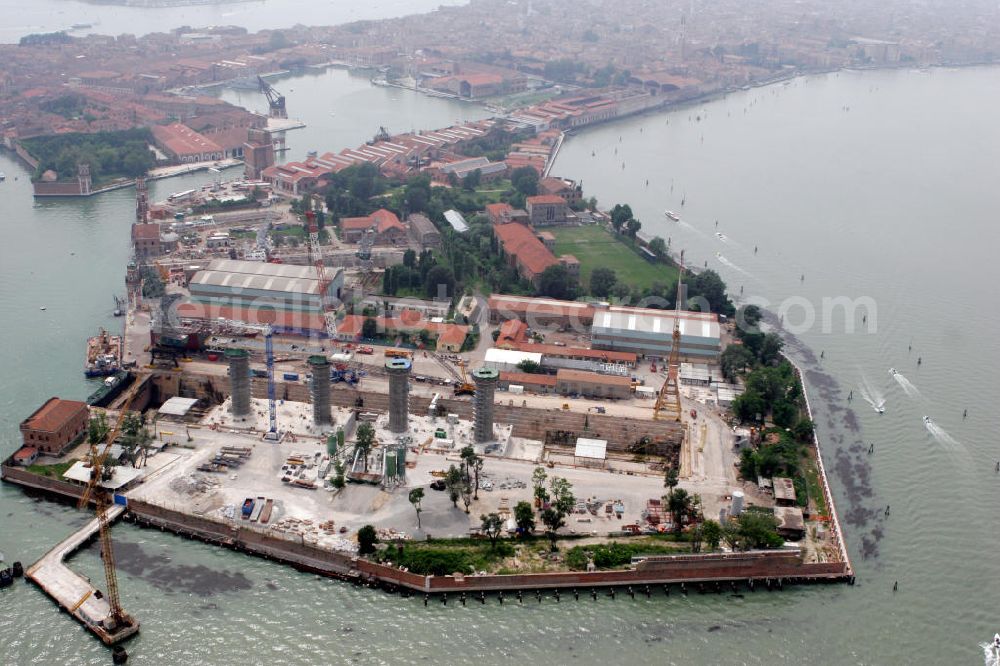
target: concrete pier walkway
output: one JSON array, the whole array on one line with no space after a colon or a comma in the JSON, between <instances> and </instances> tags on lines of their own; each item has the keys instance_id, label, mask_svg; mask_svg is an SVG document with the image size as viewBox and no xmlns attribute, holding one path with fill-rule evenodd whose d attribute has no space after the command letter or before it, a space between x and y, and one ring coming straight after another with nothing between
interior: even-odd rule
<instances>
[{"instance_id":1,"label":"concrete pier walkway","mask_svg":"<svg viewBox=\"0 0 1000 666\"><path fill-rule=\"evenodd\" d=\"M108 599L94 587L89 580L69 569L64 561L99 531L99 523L96 517L82 528L59 543L26 571L27 578L36 584L65 610L71 614L108 645L116 643L137 632L139 628L138 623L116 632L109 631L105 622L111 613ZM116 520L125 510L124 506L114 505L108 509L107 518L110 523Z\"/></svg>"}]
</instances>

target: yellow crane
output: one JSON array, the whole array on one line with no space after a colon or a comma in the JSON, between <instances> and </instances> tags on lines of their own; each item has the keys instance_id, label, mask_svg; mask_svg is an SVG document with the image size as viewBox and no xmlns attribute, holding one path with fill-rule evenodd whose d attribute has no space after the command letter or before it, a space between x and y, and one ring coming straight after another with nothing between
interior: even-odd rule
<instances>
[{"instance_id":1,"label":"yellow crane","mask_svg":"<svg viewBox=\"0 0 1000 666\"><path fill-rule=\"evenodd\" d=\"M684 259L682 251L680 258L680 268L678 276L677 294L675 306L674 325L672 340L667 369L667 378L658 395L654 409L654 420L668 419L677 422L681 421L681 406L679 388L680 357L679 352L681 338L680 325L680 319L682 295L682 281L684 270Z\"/></svg>"},{"instance_id":2,"label":"yellow crane","mask_svg":"<svg viewBox=\"0 0 1000 666\"><path fill-rule=\"evenodd\" d=\"M466 371L466 360L460 360L456 363L459 367L461 375L461 381L455 384L454 395L458 396L465 395L474 395L476 390L475 384L469 381Z\"/></svg>"},{"instance_id":3,"label":"yellow crane","mask_svg":"<svg viewBox=\"0 0 1000 666\"><path fill-rule=\"evenodd\" d=\"M117 437L140 384L137 380L129 391L113 427L105 439L104 448L99 451L99 443L92 442L90 446L91 475L79 501L78 508L85 508L93 498L99 526L101 553L107 584L107 598L110 610L106 628L112 635L137 623L121 606L108 518L107 513L112 501L108 491L100 485L106 468L106 463L113 443Z\"/></svg>"}]
</instances>

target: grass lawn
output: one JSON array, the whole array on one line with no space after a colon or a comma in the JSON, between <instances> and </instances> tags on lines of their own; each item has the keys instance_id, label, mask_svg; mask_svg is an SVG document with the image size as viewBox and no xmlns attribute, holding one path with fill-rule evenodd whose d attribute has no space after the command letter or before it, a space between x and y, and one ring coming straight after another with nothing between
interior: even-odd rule
<instances>
[{"instance_id":1,"label":"grass lawn","mask_svg":"<svg viewBox=\"0 0 1000 666\"><path fill-rule=\"evenodd\" d=\"M26 467L26 471L31 473L53 478L58 479L62 479L62 475L78 461L74 459L65 462L48 465L36 464Z\"/></svg>"},{"instance_id":2,"label":"grass lawn","mask_svg":"<svg viewBox=\"0 0 1000 666\"><path fill-rule=\"evenodd\" d=\"M677 269L667 264L654 264L640 256L630 247L600 226L590 226L542 229L551 232L556 236L555 255L572 254L581 262L581 281L584 286L588 285L591 272L596 267L607 267L614 270L620 282L624 282L633 288L644 288L655 282L670 284L677 279Z\"/></svg>"}]
</instances>

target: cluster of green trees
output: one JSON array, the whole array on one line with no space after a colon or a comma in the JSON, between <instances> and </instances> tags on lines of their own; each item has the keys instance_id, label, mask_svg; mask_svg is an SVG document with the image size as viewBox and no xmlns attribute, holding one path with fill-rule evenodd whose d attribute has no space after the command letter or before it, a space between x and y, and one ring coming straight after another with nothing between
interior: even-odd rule
<instances>
[{"instance_id":1,"label":"cluster of green trees","mask_svg":"<svg viewBox=\"0 0 1000 666\"><path fill-rule=\"evenodd\" d=\"M79 163L89 164L92 181L99 184L115 178L134 178L144 174L155 164L155 158L149 147L153 136L148 128L136 128L129 130L88 134L76 133L35 137L22 141L23 146L40 162L35 174L36 180L47 170L54 170L61 180L76 179Z\"/></svg>"},{"instance_id":2,"label":"cluster of green trees","mask_svg":"<svg viewBox=\"0 0 1000 666\"><path fill-rule=\"evenodd\" d=\"M493 128L482 136L464 143L462 153L470 157L486 156L490 161L502 161L508 153L512 144L522 140L527 136L525 132L512 132L498 126Z\"/></svg>"},{"instance_id":3,"label":"cluster of green trees","mask_svg":"<svg viewBox=\"0 0 1000 666\"><path fill-rule=\"evenodd\" d=\"M63 116L64 118L71 119L81 117L84 113L86 106L86 99L82 95L72 94L67 94L44 102L39 106L43 111Z\"/></svg>"},{"instance_id":4,"label":"cluster of green trees","mask_svg":"<svg viewBox=\"0 0 1000 666\"><path fill-rule=\"evenodd\" d=\"M323 191L328 211L335 221L347 217L360 217L369 215L380 207L381 203L373 198L385 192L389 186L389 182L374 164L364 163L350 167L332 175L329 180L329 184Z\"/></svg>"},{"instance_id":5,"label":"cluster of green trees","mask_svg":"<svg viewBox=\"0 0 1000 666\"><path fill-rule=\"evenodd\" d=\"M465 508L465 512L469 513L471 502L478 498L479 480L484 464L483 458L477 454L471 445L462 449L460 453L460 466L451 465L447 471L444 479L445 487L453 506L457 507L457 502L461 499Z\"/></svg>"},{"instance_id":6,"label":"cluster of green trees","mask_svg":"<svg viewBox=\"0 0 1000 666\"><path fill-rule=\"evenodd\" d=\"M616 233L621 233L634 238L642 226L640 221L634 217L631 207L627 204L616 204L612 209L610 213L612 226Z\"/></svg>"},{"instance_id":7,"label":"cluster of green trees","mask_svg":"<svg viewBox=\"0 0 1000 666\"><path fill-rule=\"evenodd\" d=\"M392 296L415 296L431 298L443 297L452 298L455 294L455 276L451 269L438 263L437 257L429 250L422 251L418 256L414 250L408 250L404 253L403 264L388 267L383 276L382 293Z\"/></svg>"},{"instance_id":8,"label":"cluster of green trees","mask_svg":"<svg viewBox=\"0 0 1000 666\"><path fill-rule=\"evenodd\" d=\"M572 484L564 478L554 476L549 478L544 468L539 466L533 472L532 479L534 496L543 509L540 515L541 521L547 528L546 533L550 540L551 550L556 551L557 530L565 525L565 520L576 504ZM549 483L548 489L545 484L547 479Z\"/></svg>"},{"instance_id":9,"label":"cluster of green trees","mask_svg":"<svg viewBox=\"0 0 1000 666\"><path fill-rule=\"evenodd\" d=\"M592 559L595 569L610 569L624 566L630 564L633 557L640 555L674 554L683 549L682 545L664 545L652 544L646 541L639 543L625 543L612 541L606 544L599 544L583 546L574 546L567 551L565 561L567 566L573 570L582 571L587 569L588 561Z\"/></svg>"},{"instance_id":10,"label":"cluster of green trees","mask_svg":"<svg viewBox=\"0 0 1000 666\"><path fill-rule=\"evenodd\" d=\"M19 41L19 46L57 45L72 43L72 38L64 31L59 31L50 33L34 33L21 37Z\"/></svg>"},{"instance_id":11,"label":"cluster of green trees","mask_svg":"<svg viewBox=\"0 0 1000 666\"><path fill-rule=\"evenodd\" d=\"M738 517L727 520L724 525L714 520L706 520L691 537L692 545L696 550L703 541L711 551L718 550L722 541L734 551L745 551L753 549L768 549L777 548L783 545L784 540L777 532L778 521L770 511L749 506Z\"/></svg>"}]
</instances>

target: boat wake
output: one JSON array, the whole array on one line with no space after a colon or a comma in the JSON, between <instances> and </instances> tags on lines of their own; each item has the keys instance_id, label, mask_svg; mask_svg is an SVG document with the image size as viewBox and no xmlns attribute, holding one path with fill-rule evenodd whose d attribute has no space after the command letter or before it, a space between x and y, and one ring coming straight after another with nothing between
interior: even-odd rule
<instances>
[{"instance_id":1,"label":"boat wake","mask_svg":"<svg viewBox=\"0 0 1000 666\"><path fill-rule=\"evenodd\" d=\"M957 451L963 449L962 445L953 437L939 425L927 416L923 417L925 427L935 440L951 451Z\"/></svg>"},{"instance_id":2,"label":"boat wake","mask_svg":"<svg viewBox=\"0 0 1000 666\"><path fill-rule=\"evenodd\" d=\"M915 385L904 376L893 368L890 368L889 373L896 381L908 396L912 397L916 397L920 396L920 392Z\"/></svg>"},{"instance_id":3,"label":"boat wake","mask_svg":"<svg viewBox=\"0 0 1000 666\"><path fill-rule=\"evenodd\" d=\"M727 267L740 273L752 277L750 273L741 267L737 265L728 259L720 253L716 253L716 257L720 263Z\"/></svg>"},{"instance_id":4,"label":"boat wake","mask_svg":"<svg viewBox=\"0 0 1000 666\"><path fill-rule=\"evenodd\" d=\"M980 646L983 650L984 658L984 666L1000 666L1000 634L996 634L992 642L985 642L980 644Z\"/></svg>"},{"instance_id":5,"label":"boat wake","mask_svg":"<svg viewBox=\"0 0 1000 666\"><path fill-rule=\"evenodd\" d=\"M885 412L885 404L886 400L882 393L871 384L866 376L862 374L862 379L859 391L863 399L877 412L881 414Z\"/></svg>"}]
</instances>

